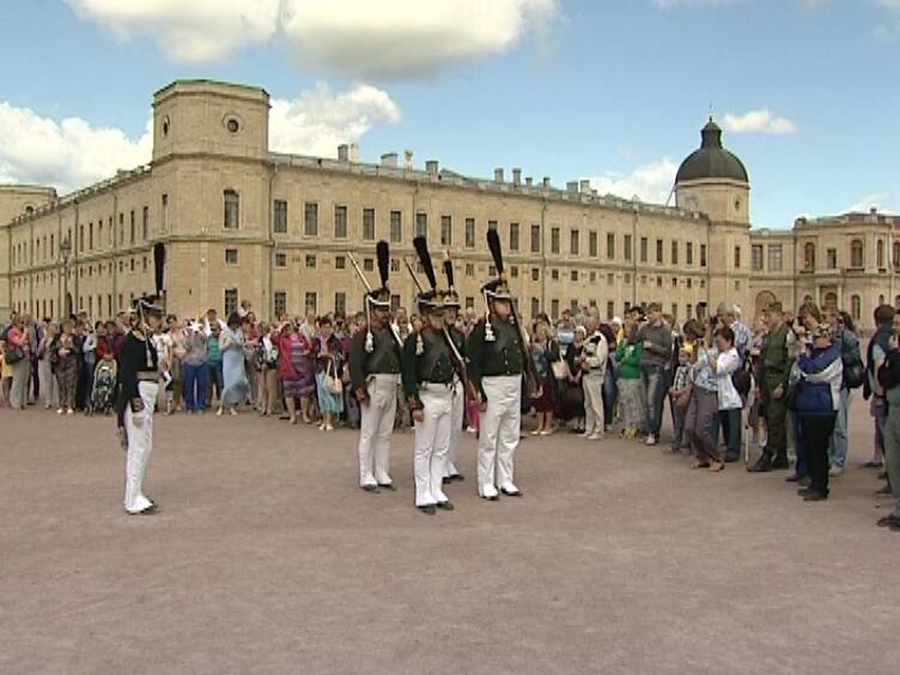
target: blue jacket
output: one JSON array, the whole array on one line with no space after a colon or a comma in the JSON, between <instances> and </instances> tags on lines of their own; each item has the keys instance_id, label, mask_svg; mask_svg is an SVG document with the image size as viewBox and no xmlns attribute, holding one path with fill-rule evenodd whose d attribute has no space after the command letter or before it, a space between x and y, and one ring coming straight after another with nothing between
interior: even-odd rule
<instances>
[{"instance_id":1,"label":"blue jacket","mask_svg":"<svg viewBox=\"0 0 900 675\"><path fill-rule=\"evenodd\" d=\"M834 413L837 409L835 402L835 394L839 395L843 373L840 344L833 344L825 349L813 348L798 359L797 364L802 376L797 386L796 410L798 414L810 416L826 416Z\"/></svg>"}]
</instances>

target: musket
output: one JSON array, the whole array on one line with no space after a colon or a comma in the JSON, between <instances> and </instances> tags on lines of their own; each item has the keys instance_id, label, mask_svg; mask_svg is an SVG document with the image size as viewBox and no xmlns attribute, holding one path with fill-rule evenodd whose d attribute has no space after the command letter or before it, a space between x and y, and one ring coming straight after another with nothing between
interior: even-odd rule
<instances>
[{"instance_id":1,"label":"musket","mask_svg":"<svg viewBox=\"0 0 900 675\"><path fill-rule=\"evenodd\" d=\"M367 293L371 293L373 289L364 274L352 252L348 251L346 253L353 267L364 286ZM398 331L394 327L389 321L388 326L398 346L402 349L403 343Z\"/></svg>"},{"instance_id":2,"label":"musket","mask_svg":"<svg viewBox=\"0 0 900 675\"><path fill-rule=\"evenodd\" d=\"M450 349L459 371L465 388L469 393L471 400L478 401L479 397L478 393L468 376L468 373L464 358L455 344L445 324L442 324L442 332L446 342ZM408 260L404 257L403 261L412 278L415 285L420 293L425 291L414 269Z\"/></svg>"},{"instance_id":3,"label":"musket","mask_svg":"<svg viewBox=\"0 0 900 675\"><path fill-rule=\"evenodd\" d=\"M530 351L527 346L531 342L527 334L523 325L517 308L517 304L515 298L510 298L509 302L511 309L512 318L516 325L519 346L523 357L523 364L526 377L526 381L529 386L530 392L535 397L539 397L539 388L532 364Z\"/></svg>"}]
</instances>

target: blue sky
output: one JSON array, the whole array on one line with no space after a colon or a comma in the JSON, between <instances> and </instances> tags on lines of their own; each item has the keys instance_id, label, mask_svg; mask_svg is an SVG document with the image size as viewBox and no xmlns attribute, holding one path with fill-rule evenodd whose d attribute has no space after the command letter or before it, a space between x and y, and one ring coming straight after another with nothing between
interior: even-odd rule
<instances>
[{"instance_id":1,"label":"blue sky","mask_svg":"<svg viewBox=\"0 0 900 675\"><path fill-rule=\"evenodd\" d=\"M338 142L358 141L364 160L376 161L382 152L413 149L417 166L432 158L457 171L489 177L495 167L521 166L525 175L550 176L555 184L590 177L600 191L664 202L679 162L699 144L699 131L710 109L725 129L724 144L743 159L751 176L753 226L788 228L797 214L827 215L855 208L900 209L900 0L329 0L3 0L0 53L6 67L0 70L0 182L52 182L65 191L149 159L148 122L152 92L176 78L205 77L263 85L273 97L272 149L333 156Z\"/></svg>"}]
</instances>

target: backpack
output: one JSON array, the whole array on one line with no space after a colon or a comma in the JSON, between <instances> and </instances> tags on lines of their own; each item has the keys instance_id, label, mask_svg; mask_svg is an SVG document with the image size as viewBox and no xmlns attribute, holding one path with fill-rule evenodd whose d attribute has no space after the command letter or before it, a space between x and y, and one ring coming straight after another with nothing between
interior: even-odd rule
<instances>
[{"instance_id":1,"label":"backpack","mask_svg":"<svg viewBox=\"0 0 900 675\"><path fill-rule=\"evenodd\" d=\"M752 367L749 359L739 349L739 355L741 358L741 364L738 370L733 373L731 377L733 385L740 396L745 397L749 394L752 384Z\"/></svg>"}]
</instances>

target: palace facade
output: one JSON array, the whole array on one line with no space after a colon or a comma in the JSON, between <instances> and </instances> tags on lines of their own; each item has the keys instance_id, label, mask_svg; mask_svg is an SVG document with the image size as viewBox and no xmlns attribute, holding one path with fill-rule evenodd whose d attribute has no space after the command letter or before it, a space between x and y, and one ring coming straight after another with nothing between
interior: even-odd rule
<instances>
[{"instance_id":1,"label":"palace facade","mask_svg":"<svg viewBox=\"0 0 900 675\"><path fill-rule=\"evenodd\" d=\"M430 160L416 169L411 155L384 154L379 165L360 163L356 146L340 146L337 159L273 153L268 148L269 95L261 88L197 80L177 81L155 93L153 103L154 138L152 162L62 197L51 187L0 185L0 307L52 318L83 309L93 318L110 317L143 293L163 292L167 309L184 317L198 316L211 306L227 313L248 299L261 319L291 313L359 310L364 290L347 257L352 253L375 284L374 245L379 238L391 242L393 304L412 306L415 291L402 258L414 259L412 236L426 233L432 252L450 251L456 266L457 285L464 305L481 309L480 285L494 273L484 237L489 227L501 232L510 282L524 314L546 311L555 317L566 307L594 304L609 318L636 304L658 301L679 320L690 318L699 302L736 301L750 316L776 298L792 309L805 299L844 308L867 323L877 303L900 303L900 219L875 212L796 221L790 231L751 230L749 177L741 161L722 146L721 131L711 120L701 132L702 145L683 162L675 182L675 208L596 194L585 180L554 188L547 177L536 181L515 167L509 175L497 168L490 180L459 175Z\"/></svg>"}]
</instances>

